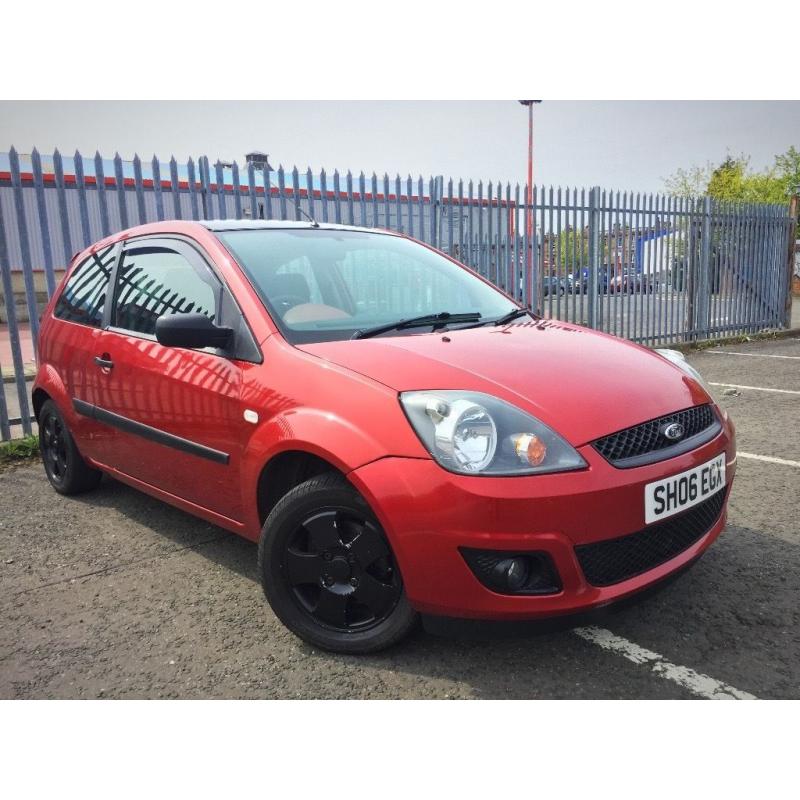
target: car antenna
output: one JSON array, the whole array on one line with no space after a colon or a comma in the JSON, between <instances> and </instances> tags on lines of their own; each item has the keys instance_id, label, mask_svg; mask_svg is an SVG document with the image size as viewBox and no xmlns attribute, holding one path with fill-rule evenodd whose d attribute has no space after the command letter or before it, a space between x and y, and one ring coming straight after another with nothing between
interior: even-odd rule
<instances>
[{"instance_id":1,"label":"car antenna","mask_svg":"<svg viewBox=\"0 0 800 800\"><path fill-rule=\"evenodd\" d=\"M302 215L308 219L311 224L312 228L318 228L320 227L319 223L300 206L298 201L296 208Z\"/></svg>"}]
</instances>

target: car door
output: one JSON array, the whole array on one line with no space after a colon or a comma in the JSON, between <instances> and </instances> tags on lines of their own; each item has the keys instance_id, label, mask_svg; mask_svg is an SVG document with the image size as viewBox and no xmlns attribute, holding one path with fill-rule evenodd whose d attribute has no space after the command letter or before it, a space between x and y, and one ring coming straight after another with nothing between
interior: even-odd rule
<instances>
[{"instance_id":1,"label":"car door","mask_svg":"<svg viewBox=\"0 0 800 800\"><path fill-rule=\"evenodd\" d=\"M248 363L223 352L206 348L201 350L162 346L155 338L155 321L163 314L201 312L222 325L249 332L229 291L200 252L184 240L166 238L133 240L124 245L116 271L109 325L96 340L96 379L92 414L114 434L105 441L101 462L149 485L239 522L242 516L240 471L244 436L241 398L242 372Z\"/></svg>"},{"instance_id":2,"label":"car door","mask_svg":"<svg viewBox=\"0 0 800 800\"><path fill-rule=\"evenodd\" d=\"M91 384L95 371L93 360L106 317L106 308L111 298L110 283L118 246L112 245L92 253L75 266L59 295L53 310L52 329L46 339L46 351L40 352L40 359L56 370L65 388L68 403L77 411L90 402L93 391ZM103 449L104 439L111 434L104 426L98 425L92 417L78 412L71 428L81 454L95 459Z\"/></svg>"}]
</instances>

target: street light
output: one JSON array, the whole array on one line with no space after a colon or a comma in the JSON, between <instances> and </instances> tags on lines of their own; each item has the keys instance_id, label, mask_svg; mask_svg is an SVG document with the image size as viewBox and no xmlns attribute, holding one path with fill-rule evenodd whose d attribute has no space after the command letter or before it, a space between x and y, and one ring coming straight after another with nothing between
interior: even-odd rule
<instances>
[{"instance_id":1,"label":"street light","mask_svg":"<svg viewBox=\"0 0 800 800\"><path fill-rule=\"evenodd\" d=\"M531 254L533 246L533 149L533 106L542 102L541 100L519 100L520 104L528 107L528 169L526 193L526 228L528 244ZM530 303L530 282L529 285L529 292L528 303Z\"/></svg>"}]
</instances>

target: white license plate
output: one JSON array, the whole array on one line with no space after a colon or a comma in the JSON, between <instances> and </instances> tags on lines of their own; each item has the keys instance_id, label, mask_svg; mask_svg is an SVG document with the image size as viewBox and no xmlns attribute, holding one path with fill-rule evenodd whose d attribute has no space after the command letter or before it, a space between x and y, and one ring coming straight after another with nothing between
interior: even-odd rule
<instances>
[{"instance_id":1,"label":"white license plate","mask_svg":"<svg viewBox=\"0 0 800 800\"><path fill-rule=\"evenodd\" d=\"M645 520L648 524L664 519L698 504L724 487L726 482L726 466L724 453L701 465L664 479L645 485Z\"/></svg>"}]
</instances>

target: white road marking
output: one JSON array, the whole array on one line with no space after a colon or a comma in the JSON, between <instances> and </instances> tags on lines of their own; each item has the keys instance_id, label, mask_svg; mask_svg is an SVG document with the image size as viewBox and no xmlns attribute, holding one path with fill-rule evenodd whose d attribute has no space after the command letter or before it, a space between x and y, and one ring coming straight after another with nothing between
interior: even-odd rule
<instances>
[{"instance_id":1,"label":"white road marking","mask_svg":"<svg viewBox=\"0 0 800 800\"><path fill-rule=\"evenodd\" d=\"M592 626L572 629L574 633L589 642L597 645L604 649L621 655L636 665L648 665L653 673L677 684L700 697L717 700L724 699L755 700L755 696L735 688L706 675L697 672L689 668L671 663L661 655L638 645L605 629Z\"/></svg>"},{"instance_id":2,"label":"white road marking","mask_svg":"<svg viewBox=\"0 0 800 800\"><path fill-rule=\"evenodd\" d=\"M725 383L709 382L709 385L713 386L734 388L739 389L791 394L792 395L800 395L800 391L794 390L787 390L771 388L744 385L740 385Z\"/></svg>"},{"instance_id":3,"label":"white road marking","mask_svg":"<svg viewBox=\"0 0 800 800\"><path fill-rule=\"evenodd\" d=\"M745 353L732 351L712 350L706 350L705 353L716 355L728 355L748 357L772 358L796 360L800 360L800 356L792 356L773 354L749 353Z\"/></svg>"},{"instance_id":4,"label":"white road marking","mask_svg":"<svg viewBox=\"0 0 800 800\"><path fill-rule=\"evenodd\" d=\"M800 469L800 461L789 460L776 457L747 453L739 451L736 456L771 463L795 467Z\"/></svg>"}]
</instances>

